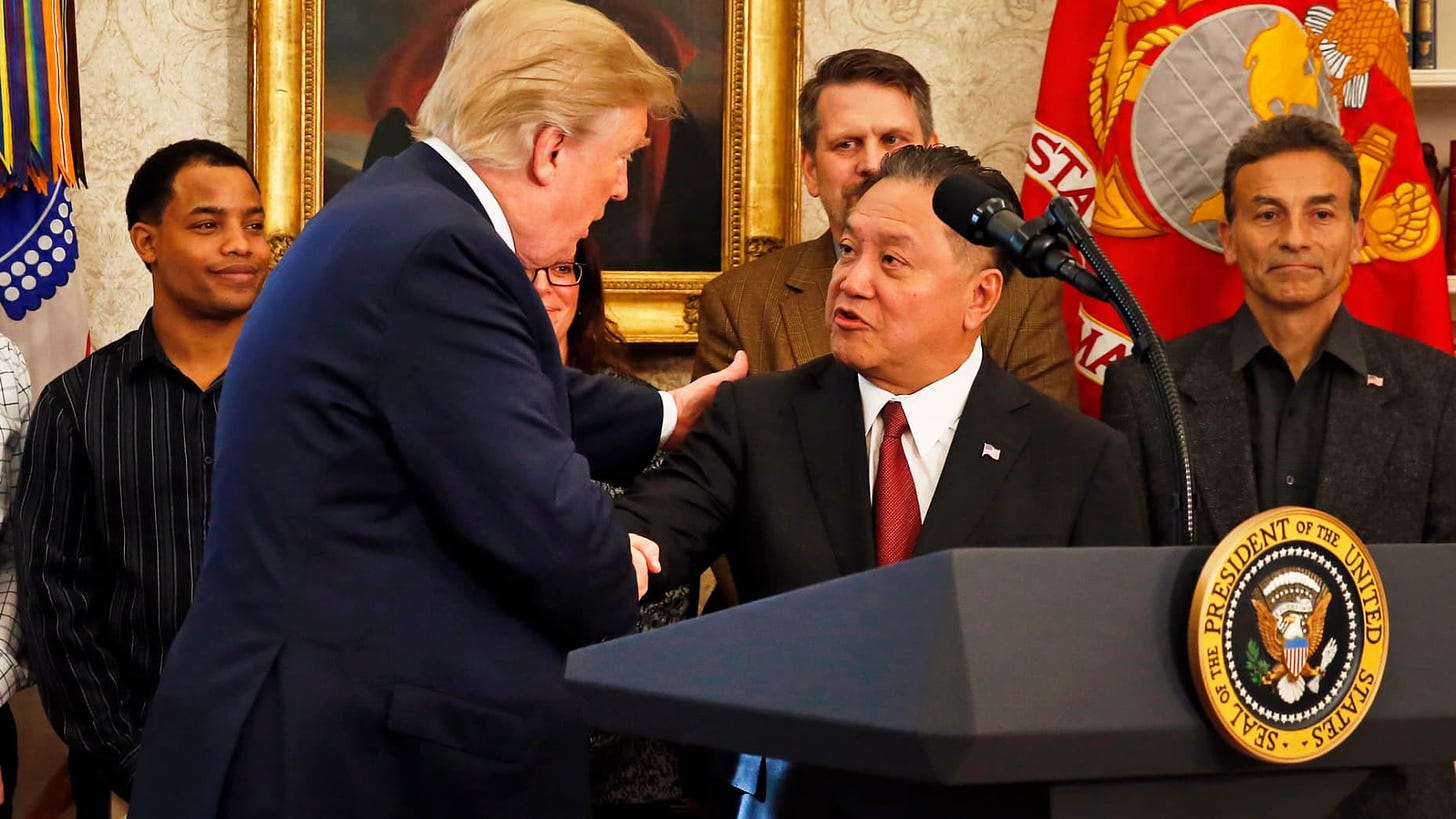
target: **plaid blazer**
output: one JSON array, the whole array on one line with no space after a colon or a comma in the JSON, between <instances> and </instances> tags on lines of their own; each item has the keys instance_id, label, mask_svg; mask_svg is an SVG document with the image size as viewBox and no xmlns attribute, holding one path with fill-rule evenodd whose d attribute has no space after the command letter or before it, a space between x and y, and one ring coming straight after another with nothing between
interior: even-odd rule
<instances>
[{"instance_id":1,"label":"plaid blazer","mask_svg":"<svg viewBox=\"0 0 1456 819\"><path fill-rule=\"evenodd\" d=\"M1456 542L1456 359L1429 346L1356 321L1369 373L1353 373L1338 367L1332 381L1315 506L1347 523L1368 543L1415 542ZM1197 543L1212 544L1259 509L1255 485L1246 378L1231 366L1231 319L1171 341L1168 351L1185 416L1194 471ZM1171 507L1177 492L1171 450L1150 381L1131 359L1117 362L1106 371L1102 420L1127 435L1145 483L1154 544L1174 543L1179 526Z\"/></svg>"}]
</instances>

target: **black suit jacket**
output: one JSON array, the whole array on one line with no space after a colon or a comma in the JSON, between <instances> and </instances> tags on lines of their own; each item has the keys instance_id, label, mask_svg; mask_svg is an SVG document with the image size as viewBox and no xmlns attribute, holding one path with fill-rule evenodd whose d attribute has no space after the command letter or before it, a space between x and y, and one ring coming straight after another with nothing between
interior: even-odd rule
<instances>
[{"instance_id":1,"label":"black suit jacket","mask_svg":"<svg viewBox=\"0 0 1456 819\"><path fill-rule=\"evenodd\" d=\"M1367 543L1456 542L1456 359L1420 343L1356 321L1369 373L1352 373L1341 367L1334 368L1315 505L1345 522ZM1194 473L1197 543L1214 544L1243 520L1259 511L1254 474L1246 376L1232 367L1230 319L1172 341L1167 347L1184 412ZM1172 453L1150 379L1136 362L1125 358L1107 369L1103 393L1103 420L1128 435L1145 482L1154 543L1175 543L1180 526L1172 505L1177 493ZM1450 764L1378 770L1340 805L1336 817L1427 817L1456 815L1456 781Z\"/></svg>"},{"instance_id":2,"label":"black suit jacket","mask_svg":"<svg viewBox=\"0 0 1456 819\"><path fill-rule=\"evenodd\" d=\"M654 582L667 588L695 575L722 551L729 554L743 599L755 599L875 567L875 552L862 412L855 372L828 356L790 371L754 377L721 387L711 410L680 451L660 469L644 476L618 505L630 529L654 538L664 550L664 572ZM1127 445L1120 434L1049 399L985 358L970 392L916 546L916 554L969 546L1138 545L1146 542L1147 534ZM999 460L982 454L987 443L1000 450Z\"/></svg>"},{"instance_id":3,"label":"black suit jacket","mask_svg":"<svg viewBox=\"0 0 1456 819\"><path fill-rule=\"evenodd\" d=\"M587 811L586 732L562 675L568 649L630 631L638 609L626 535L589 472L607 480L642 468L655 449L663 405L652 389L566 370L541 301L465 182L430 146L418 145L362 174L313 218L271 277L236 344L218 424L212 519L196 600L173 646L145 729L133 809L137 816L584 816Z\"/></svg>"},{"instance_id":4,"label":"black suit jacket","mask_svg":"<svg viewBox=\"0 0 1456 819\"><path fill-rule=\"evenodd\" d=\"M757 376L720 387L711 411L660 469L645 475L618 504L629 529L654 538L663 549L664 569L653 588L668 588L696 575L721 552L729 555L743 600L758 599L875 567L875 553L864 426L856 374L827 355L790 371ZM914 551L917 555L960 547L1019 547L1146 544L1147 532L1127 443L1119 433L1060 404L1010 375L986 356L969 394ZM780 816L933 817L959 815L967 804L1000 816L1044 815L1047 791L1038 787L926 788L863 776L846 777L796 765L785 781ZM983 455L985 443L1001 451L999 459Z\"/></svg>"}]
</instances>

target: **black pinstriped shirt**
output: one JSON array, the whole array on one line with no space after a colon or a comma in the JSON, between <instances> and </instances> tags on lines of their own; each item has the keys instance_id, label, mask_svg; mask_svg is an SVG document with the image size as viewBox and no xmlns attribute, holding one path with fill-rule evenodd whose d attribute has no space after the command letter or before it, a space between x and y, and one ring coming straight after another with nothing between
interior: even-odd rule
<instances>
[{"instance_id":1,"label":"black pinstriped shirt","mask_svg":"<svg viewBox=\"0 0 1456 819\"><path fill-rule=\"evenodd\" d=\"M51 383L36 402L11 527L20 585L20 614L31 664L49 720L69 746L89 754L108 771L113 791L127 795L146 710L158 684L163 658L190 605L200 567L208 516L212 453L222 378L203 391L172 365L156 338L149 313L139 328L98 351Z\"/></svg>"}]
</instances>

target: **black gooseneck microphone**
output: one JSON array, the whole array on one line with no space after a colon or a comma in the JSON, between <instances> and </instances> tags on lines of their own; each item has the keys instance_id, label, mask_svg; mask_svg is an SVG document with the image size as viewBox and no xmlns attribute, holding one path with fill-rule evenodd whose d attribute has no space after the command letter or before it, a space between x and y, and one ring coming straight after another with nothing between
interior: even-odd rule
<instances>
[{"instance_id":1,"label":"black gooseneck microphone","mask_svg":"<svg viewBox=\"0 0 1456 819\"><path fill-rule=\"evenodd\" d=\"M1086 295L1104 301L1109 301L1109 294L1103 282L1077 263L1047 217L1026 220L989 185L971 175L957 174L948 177L937 186L933 198L933 209L938 218L971 243L989 247L1000 246L1009 251L1017 268L1029 277L1052 277L1067 282Z\"/></svg>"},{"instance_id":2,"label":"black gooseneck microphone","mask_svg":"<svg viewBox=\"0 0 1456 819\"><path fill-rule=\"evenodd\" d=\"M1142 361L1157 388L1158 402L1162 410L1173 455L1174 478L1178 489L1175 497L1159 499L1153 514L1171 514L1178 521L1181 544L1196 543L1195 498L1187 433L1177 389L1163 343L1119 273L1103 253L1071 203L1061 196L1053 198L1043 216L1026 221L990 185L968 174L955 174L944 179L935 189L932 208L939 219L970 242L988 247L1001 246L1009 251L1016 266L1028 277L1053 277L1066 282L1088 296L1111 304L1131 332L1134 341L1133 354ZM1096 276L1081 266L1068 252L1069 238L1097 271Z\"/></svg>"}]
</instances>

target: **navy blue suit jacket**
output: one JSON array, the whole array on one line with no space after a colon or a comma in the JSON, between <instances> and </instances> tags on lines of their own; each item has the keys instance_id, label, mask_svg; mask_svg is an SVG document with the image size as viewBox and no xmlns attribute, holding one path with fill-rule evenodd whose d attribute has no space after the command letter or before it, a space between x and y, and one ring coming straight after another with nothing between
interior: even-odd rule
<instances>
[{"instance_id":1,"label":"navy blue suit jacket","mask_svg":"<svg viewBox=\"0 0 1456 819\"><path fill-rule=\"evenodd\" d=\"M618 480L644 466L655 448L663 414L656 392L607 377L590 377L565 369L539 297L462 178L430 147L420 144L355 180L312 220L270 278L235 348L219 420L212 520L196 600L172 649L145 729L132 811L138 816L570 816L586 814L586 734L562 677L567 650L630 631L638 607L626 535L593 477Z\"/></svg>"}]
</instances>

